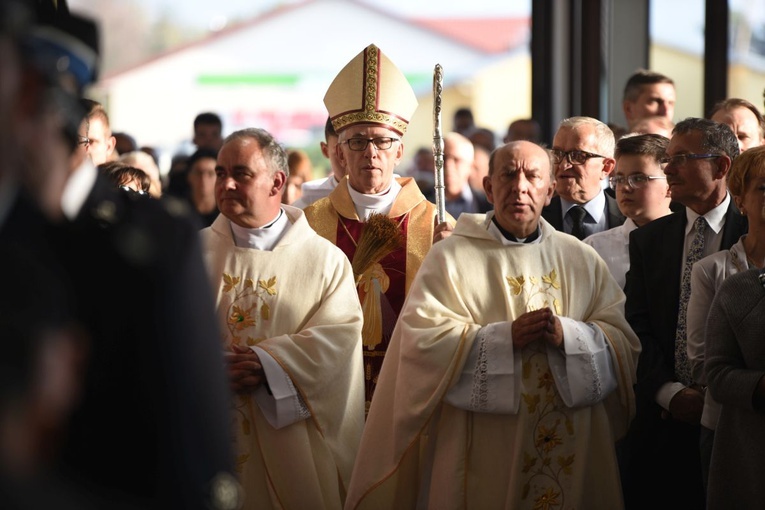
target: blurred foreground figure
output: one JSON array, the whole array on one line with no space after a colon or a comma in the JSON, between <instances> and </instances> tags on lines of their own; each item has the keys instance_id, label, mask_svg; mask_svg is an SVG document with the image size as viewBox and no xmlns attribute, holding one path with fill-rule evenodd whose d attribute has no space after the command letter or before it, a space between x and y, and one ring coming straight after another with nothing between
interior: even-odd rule
<instances>
[{"instance_id":1,"label":"blurred foreground figure","mask_svg":"<svg viewBox=\"0 0 765 510\"><path fill-rule=\"evenodd\" d=\"M83 87L95 78L98 41L96 26L88 20L68 14L64 1L55 7L36 2L38 21L0 32L0 48L9 58L1 58L0 107L13 122L0 131L0 144L6 164L0 172L0 245L41 255L41 267L51 270L70 293L60 301L73 307L73 317L89 341L88 357L82 370L82 393L62 436L60 453L50 460L66 486L84 494L101 508L236 508L239 489L231 473L233 465L226 412L228 399L210 289L206 281L196 229L169 203L139 199L116 188L105 175L99 175L81 142L84 111L79 100ZM54 377L57 370L66 371L67 357L61 354L44 369ZM2 24L24 11L24 6L3 4Z\"/></svg>"}]
</instances>

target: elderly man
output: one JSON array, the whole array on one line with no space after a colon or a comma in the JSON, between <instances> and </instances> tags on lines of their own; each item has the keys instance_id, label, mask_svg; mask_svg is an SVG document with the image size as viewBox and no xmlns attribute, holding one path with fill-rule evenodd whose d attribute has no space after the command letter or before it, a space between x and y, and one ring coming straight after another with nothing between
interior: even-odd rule
<instances>
[{"instance_id":1,"label":"elderly man","mask_svg":"<svg viewBox=\"0 0 765 510\"><path fill-rule=\"evenodd\" d=\"M714 121L728 125L737 137L740 151L742 152L750 148L762 145L765 132L765 121L762 115L755 105L746 100L737 98L729 98L718 103L713 107L709 118Z\"/></svg>"},{"instance_id":2,"label":"elderly man","mask_svg":"<svg viewBox=\"0 0 765 510\"><path fill-rule=\"evenodd\" d=\"M628 80L624 89L622 108L628 125L628 131L632 131L637 123L644 118L658 115L665 117L669 121L673 120L676 97L675 85L672 79L660 73L642 69L635 72Z\"/></svg>"},{"instance_id":3,"label":"elderly man","mask_svg":"<svg viewBox=\"0 0 765 510\"><path fill-rule=\"evenodd\" d=\"M662 505L668 508L704 508L704 500L699 453L700 422L705 390L692 380L686 346L686 313L690 289L691 266L699 259L722 249L729 249L746 231L746 219L740 215L727 190L727 174L739 150L735 134L726 126L706 119L688 118L677 124L668 146L664 170L673 200L683 205L685 209L656 220L632 232L629 240L630 268L626 276L626 316L641 342L643 350L636 389L637 415L628 437L628 468L625 478L625 493L628 506L644 508L656 503L654 494L662 494Z\"/></svg>"},{"instance_id":4,"label":"elderly man","mask_svg":"<svg viewBox=\"0 0 765 510\"><path fill-rule=\"evenodd\" d=\"M556 229L573 235L581 240L589 235L622 225L625 219L614 199L603 191L602 181L609 176L615 165L613 157L615 143L613 133L607 125L594 118L586 117L573 117L562 121L554 137L552 155L555 166L555 180L557 194L543 210L542 216Z\"/></svg>"},{"instance_id":5,"label":"elderly man","mask_svg":"<svg viewBox=\"0 0 765 510\"><path fill-rule=\"evenodd\" d=\"M359 450L346 508L550 508L559 505L572 508L611 509L623 507L614 443L625 432L634 410L632 387L640 344L621 313L624 296L603 262L591 248L555 230L539 216L553 193L550 156L544 149L530 142L519 140L494 151L484 189L495 210L487 214L462 214L451 237L434 246L421 267L393 336Z\"/></svg>"},{"instance_id":6,"label":"elderly man","mask_svg":"<svg viewBox=\"0 0 765 510\"><path fill-rule=\"evenodd\" d=\"M450 132L444 135L444 143L443 158L445 210L456 219L464 212L469 213L484 213L492 209L482 191L473 190L469 184L469 177L473 170L474 152L473 143L467 138L457 132ZM430 200L435 202L435 189L425 196Z\"/></svg>"},{"instance_id":7,"label":"elderly man","mask_svg":"<svg viewBox=\"0 0 765 510\"><path fill-rule=\"evenodd\" d=\"M211 227L202 231L206 261L213 286L226 349L231 387L236 392L233 414L237 444L238 474L245 493L245 509L293 508L337 509L342 507L364 421L361 337L362 314L354 286L350 263L339 249L318 235L309 227L301 210L280 203L288 170L286 152L268 133L259 129L244 129L226 138L217 159L215 193L220 214Z\"/></svg>"},{"instance_id":8,"label":"elderly man","mask_svg":"<svg viewBox=\"0 0 765 510\"><path fill-rule=\"evenodd\" d=\"M341 248L352 263L364 315L363 343L367 409L370 404L389 339L414 277L434 238L436 211L435 205L427 201L412 178L394 178L394 169L401 161L404 149L402 138L417 103L413 90L400 70L375 45L370 45L347 64L330 86L324 100L339 138L336 150L339 162L346 168L348 175L329 196L304 209L307 219L316 232Z\"/></svg>"}]
</instances>

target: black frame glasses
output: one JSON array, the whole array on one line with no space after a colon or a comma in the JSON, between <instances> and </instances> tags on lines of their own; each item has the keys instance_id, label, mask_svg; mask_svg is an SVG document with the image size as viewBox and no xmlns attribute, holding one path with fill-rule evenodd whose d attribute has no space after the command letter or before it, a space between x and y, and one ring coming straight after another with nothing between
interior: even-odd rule
<instances>
[{"instance_id":1,"label":"black frame glasses","mask_svg":"<svg viewBox=\"0 0 765 510\"><path fill-rule=\"evenodd\" d=\"M91 139L85 136L81 135L77 135L77 143L78 145L82 145L86 148L88 148L91 143Z\"/></svg>"},{"instance_id":2,"label":"black frame glasses","mask_svg":"<svg viewBox=\"0 0 765 510\"><path fill-rule=\"evenodd\" d=\"M660 159L660 163L663 165L667 165L671 164L673 165L682 166L686 164L687 160L708 159L724 156L721 154L708 153L700 154L689 153L687 154L680 154L672 156L666 156Z\"/></svg>"},{"instance_id":3,"label":"black frame glasses","mask_svg":"<svg viewBox=\"0 0 765 510\"><path fill-rule=\"evenodd\" d=\"M346 143L351 150L356 151L365 151L370 143L370 141L377 150L387 150L391 148L394 142L400 141L400 139L395 137L386 137L364 138L355 137L357 138L350 138L342 143Z\"/></svg>"},{"instance_id":4,"label":"black frame glasses","mask_svg":"<svg viewBox=\"0 0 765 510\"><path fill-rule=\"evenodd\" d=\"M595 158L607 158L604 156L589 152L580 150L576 150L565 151L558 149L552 149L551 152L554 164L558 165L566 158L571 165L581 165L586 163L588 159Z\"/></svg>"},{"instance_id":5,"label":"black frame glasses","mask_svg":"<svg viewBox=\"0 0 765 510\"><path fill-rule=\"evenodd\" d=\"M632 189L639 189L644 187L652 180L666 180L666 176L652 176L640 173L637 173L626 176L620 175L613 175L609 177L609 183L612 189L616 189L620 185L628 184Z\"/></svg>"}]
</instances>

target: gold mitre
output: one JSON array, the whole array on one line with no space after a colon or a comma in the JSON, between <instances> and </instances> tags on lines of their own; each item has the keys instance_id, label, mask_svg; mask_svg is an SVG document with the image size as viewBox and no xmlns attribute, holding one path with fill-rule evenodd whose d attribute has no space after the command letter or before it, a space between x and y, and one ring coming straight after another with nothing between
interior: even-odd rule
<instances>
[{"instance_id":1,"label":"gold mitre","mask_svg":"<svg viewBox=\"0 0 765 510\"><path fill-rule=\"evenodd\" d=\"M402 72L396 66L383 52L372 43L347 64L335 78L326 93L324 99L334 130L338 132L356 124L369 123L379 124L403 135L418 104L415 94Z\"/></svg>"}]
</instances>

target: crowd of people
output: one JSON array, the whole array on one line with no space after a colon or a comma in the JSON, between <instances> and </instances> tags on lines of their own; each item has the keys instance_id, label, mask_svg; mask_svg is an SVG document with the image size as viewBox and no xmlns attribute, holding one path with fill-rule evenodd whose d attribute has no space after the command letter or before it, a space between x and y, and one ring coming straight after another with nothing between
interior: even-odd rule
<instances>
[{"instance_id":1,"label":"crowd of people","mask_svg":"<svg viewBox=\"0 0 765 510\"><path fill-rule=\"evenodd\" d=\"M266 130L253 126L225 135L220 115L205 111L193 121L195 153L177 158L164 178L152 150L138 148L131 134L112 133L106 109L83 94L98 73L98 33L94 22L68 12L64 3L14 1L0 8L0 111L10 122L0 127L0 274L0 336L3 340L0 394L0 508L394 509L413 508L645 509L762 508L765 495L759 476L765 465L765 348L765 122L759 109L740 97L721 100L706 117L674 121L675 86L670 77L639 69L624 86L625 128L583 115L562 119L548 144L534 119L516 119L498 144L492 131L476 125L470 108L458 108L444 140L442 185L437 186L431 149L416 151L411 169L398 170L405 159L404 138L418 101L405 76L379 47L369 44L340 70L323 97L328 114L321 149L331 171L314 180L304 151L286 148Z\"/></svg>"}]
</instances>

